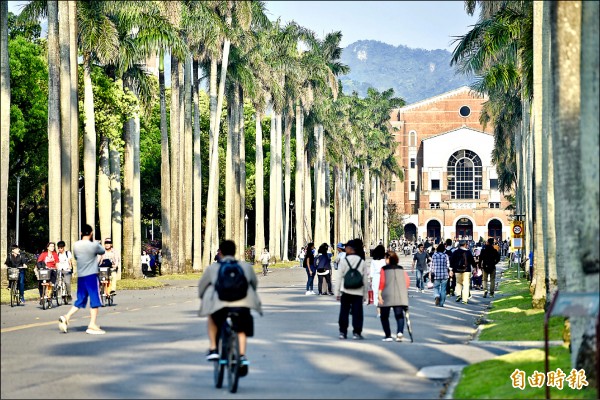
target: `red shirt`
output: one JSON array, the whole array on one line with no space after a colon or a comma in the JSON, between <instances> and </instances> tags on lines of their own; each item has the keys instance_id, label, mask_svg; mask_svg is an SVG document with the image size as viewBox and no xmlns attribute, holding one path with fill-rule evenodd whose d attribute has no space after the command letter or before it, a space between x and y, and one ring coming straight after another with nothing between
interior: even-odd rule
<instances>
[{"instance_id":1,"label":"red shirt","mask_svg":"<svg viewBox=\"0 0 600 400\"><path fill-rule=\"evenodd\" d=\"M49 252L45 251L40 254L40 255L37 260L38 262L43 261L44 261L48 269L56 269L59 262L59 260L57 252L47 253Z\"/></svg>"}]
</instances>

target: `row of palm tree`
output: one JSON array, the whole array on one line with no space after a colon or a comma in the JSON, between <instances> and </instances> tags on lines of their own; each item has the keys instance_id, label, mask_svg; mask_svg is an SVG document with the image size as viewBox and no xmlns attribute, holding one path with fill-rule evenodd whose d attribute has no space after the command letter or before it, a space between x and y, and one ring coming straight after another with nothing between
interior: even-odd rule
<instances>
[{"instance_id":1,"label":"row of palm tree","mask_svg":"<svg viewBox=\"0 0 600 400\"><path fill-rule=\"evenodd\" d=\"M526 230L525 246L521 251L526 255L533 251L534 273L531 281L532 307L540 309L547 308L557 291L598 293L598 156L598 45L598 2L465 1L466 9L471 15L480 4L480 19L468 33L459 39L452 59L463 71L478 76L472 89L489 97L482 114L482 123L493 122L495 142L492 158L498 170L501 191L515 191L516 213L524 217ZM569 320L573 367L593 371L595 338L594 319L574 315Z\"/></svg>"},{"instance_id":2,"label":"row of palm tree","mask_svg":"<svg viewBox=\"0 0 600 400\"><path fill-rule=\"evenodd\" d=\"M140 118L145 118L155 101L159 101L161 121L161 223L164 271L172 272L199 270L210 263L222 238L234 239L242 257L245 245L246 179L244 103L251 103L256 112L256 250L267 246L276 260L285 260L309 241L321 242L344 241L352 237L363 237L368 244L386 236L386 193L393 175L402 176L394 157L395 146L387 125L391 108L404 104L391 90L381 93L371 89L366 99L343 95L338 77L349 70L341 61L341 32L333 32L320 39L313 32L293 22L269 21L263 2L205 1L143 2L107 1L65 2L51 1L30 1L21 14L22 19L48 18L49 111L48 116L49 146L48 184L50 237L76 240L78 224L77 201L79 146L77 108L77 54L83 57L83 173L87 223L99 227L101 237L112 237L115 249L122 254L123 274L140 278L141 224L140 189ZM132 97L134 105L120 135L103 134L97 138L91 71L98 64ZM262 119L271 114L268 213L269 227L265 226ZM200 143L200 82L203 76L208 82L210 117L208 143ZM201 146L208 147L208 190L202 194ZM171 97L168 105L164 66L165 57L171 57ZM145 65L151 56L159 59L158 83L152 78ZM225 179L225 210L219 210L219 181ZM221 124L227 124L226 152L219 147ZM225 174L219 170L225 157ZM224 224L219 226L220 215L224 215ZM95 221L96 204L99 221Z\"/></svg>"}]
</instances>

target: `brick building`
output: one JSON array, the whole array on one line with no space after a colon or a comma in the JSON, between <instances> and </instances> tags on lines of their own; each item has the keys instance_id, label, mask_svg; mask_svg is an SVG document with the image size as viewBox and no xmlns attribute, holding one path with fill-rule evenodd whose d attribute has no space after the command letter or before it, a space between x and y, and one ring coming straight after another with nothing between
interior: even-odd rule
<instances>
[{"instance_id":1,"label":"brick building","mask_svg":"<svg viewBox=\"0 0 600 400\"><path fill-rule=\"evenodd\" d=\"M390 122L394 130L393 134L398 145L396 152L398 162L404 172L404 181L393 180L389 196L390 201L396 203L400 212L406 216L404 229L407 239L432 237L437 239L456 238L468 238L476 241L480 238L497 237L508 238L510 223L508 219L509 211L504 210L510 203L498 190L498 182L496 170L491 161L494 140L491 126L484 127L478 122L482 107L486 99L475 95L468 87L462 87L395 110L391 114Z\"/></svg>"}]
</instances>

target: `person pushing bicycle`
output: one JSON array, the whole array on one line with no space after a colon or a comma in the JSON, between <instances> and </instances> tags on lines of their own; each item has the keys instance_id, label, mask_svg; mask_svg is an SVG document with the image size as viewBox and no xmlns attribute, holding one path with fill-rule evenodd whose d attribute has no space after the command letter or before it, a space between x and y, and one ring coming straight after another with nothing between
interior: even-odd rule
<instances>
[{"instance_id":1,"label":"person pushing bicycle","mask_svg":"<svg viewBox=\"0 0 600 400\"><path fill-rule=\"evenodd\" d=\"M222 255L218 262L212 263L204 272L199 282L199 295L201 302L199 313L200 317L208 317L207 327L209 342L209 349L206 357L207 361L215 361L219 359L217 348L217 338L218 330L228 317L229 312L233 312L232 316L233 328L238 334L241 359L242 363L240 370L240 376L246 375L248 370L248 361L246 357L246 348L247 337L252 337L254 332L253 319L249 309L254 309L262 315L261 303L256 290L257 286L257 278L252 266L245 262L240 262L235 259L236 247L234 241L226 240L219 245L219 250ZM232 301L221 300L217 282L220 278L219 270L235 263L239 264L247 281L247 288L246 293L239 293L242 298Z\"/></svg>"}]
</instances>

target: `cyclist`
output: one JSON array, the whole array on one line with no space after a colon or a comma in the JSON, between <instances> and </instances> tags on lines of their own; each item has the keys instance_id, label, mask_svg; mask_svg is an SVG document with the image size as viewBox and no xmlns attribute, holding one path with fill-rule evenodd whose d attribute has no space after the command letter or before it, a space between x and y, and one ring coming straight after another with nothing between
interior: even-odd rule
<instances>
[{"instance_id":1,"label":"cyclist","mask_svg":"<svg viewBox=\"0 0 600 400\"><path fill-rule=\"evenodd\" d=\"M230 302L220 300L215 289L215 285L221 263L229 261L235 261L236 247L234 241L226 240L218 246L221 257L218 262L212 263L203 274L199 282L199 295L201 302L199 313L201 317L208 316L207 326L209 341L209 350L206 357L207 361L215 361L219 359L217 348L217 338L218 328L224 323L230 310L237 313L232 318L234 330L238 333L240 352L242 363L240 370L240 376L245 376L248 371L248 361L245 355L247 337L253 337L253 318L249 309L254 309L262 315L261 303L256 291L257 283L257 278L252 266L244 262L239 263L248 282L248 288L245 297L239 300Z\"/></svg>"},{"instance_id":2,"label":"cyclist","mask_svg":"<svg viewBox=\"0 0 600 400\"><path fill-rule=\"evenodd\" d=\"M55 285L57 277L57 265L59 262L58 254L55 250L55 242L49 242L46 247L46 250L41 253L37 260L38 263L43 262L46 268L50 269L50 278L51 288ZM42 302L42 281L39 281L38 286L39 291L40 295L40 305ZM50 296L52 288L50 290L49 294Z\"/></svg>"},{"instance_id":3,"label":"cyclist","mask_svg":"<svg viewBox=\"0 0 600 400\"><path fill-rule=\"evenodd\" d=\"M11 247L11 254L6 258L5 265L9 268L19 268L19 277L18 281L20 300L22 304L25 304L24 295L25 278L25 274L27 267L26 263L27 261L25 257L20 254L20 249L18 245L14 244Z\"/></svg>"},{"instance_id":4,"label":"cyclist","mask_svg":"<svg viewBox=\"0 0 600 400\"><path fill-rule=\"evenodd\" d=\"M105 266L107 265L111 267L110 274L110 295L112 296L116 295L116 286L118 267L118 261L113 247L111 238L106 238L104 241L104 245L105 253L101 256L100 263L101 266Z\"/></svg>"},{"instance_id":5,"label":"cyclist","mask_svg":"<svg viewBox=\"0 0 600 400\"><path fill-rule=\"evenodd\" d=\"M58 266L58 270L62 271L64 281L66 290L67 298L71 301L71 281L73 268L72 267L72 259L73 257L71 252L65 249L66 244L62 240L57 243L59 263Z\"/></svg>"},{"instance_id":6,"label":"cyclist","mask_svg":"<svg viewBox=\"0 0 600 400\"><path fill-rule=\"evenodd\" d=\"M73 247L74 254L77 264L78 273L77 284L77 299L72 307L66 315L59 317L58 327L61 332L67 333L68 326L70 318L74 314L81 308L85 308L88 298L90 299L90 321L86 333L97 335L105 334L104 330L100 329L96 322L98 313L98 309L101 305L98 276L98 260L97 256L105 253L105 250L99 242L93 241L93 229L89 224L85 224L82 228L81 235L82 239L76 242Z\"/></svg>"}]
</instances>

